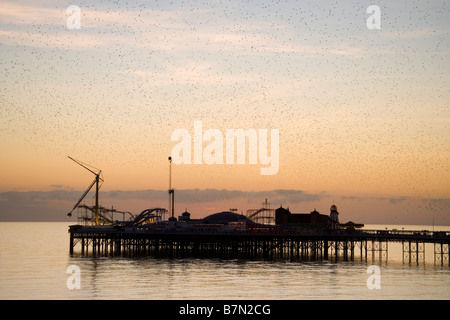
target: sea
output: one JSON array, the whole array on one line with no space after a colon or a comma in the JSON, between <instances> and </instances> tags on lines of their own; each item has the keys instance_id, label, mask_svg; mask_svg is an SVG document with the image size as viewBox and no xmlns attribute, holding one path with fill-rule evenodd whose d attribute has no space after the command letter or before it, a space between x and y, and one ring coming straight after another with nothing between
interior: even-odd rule
<instances>
[{"instance_id":1,"label":"sea","mask_svg":"<svg viewBox=\"0 0 450 320\"><path fill-rule=\"evenodd\" d=\"M338 260L300 261L264 261L240 259L206 259L188 258L176 259L148 257L105 257L83 256L76 252L71 256L69 252L69 222L0 222L0 300L222 300L410 300L414 299L429 300L446 300L450 298L450 269L447 257L444 263L435 260L433 245L425 245L425 257L413 262L404 261L400 243L389 243L387 258L362 259L357 255L353 261ZM396 226L366 225L367 229L389 229L449 231L450 227L434 226Z\"/></svg>"}]
</instances>

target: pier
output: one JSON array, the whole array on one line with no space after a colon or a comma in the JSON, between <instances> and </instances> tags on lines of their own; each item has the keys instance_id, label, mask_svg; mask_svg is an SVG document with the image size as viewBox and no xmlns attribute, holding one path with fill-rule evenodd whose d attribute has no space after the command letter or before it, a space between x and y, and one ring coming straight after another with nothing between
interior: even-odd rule
<instances>
[{"instance_id":1,"label":"pier","mask_svg":"<svg viewBox=\"0 0 450 320\"><path fill-rule=\"evenodd\" d=\"M284 259L297 260L318 260L345 261L357 259L387 261L389 250L389 244L394 242L402 243L403 263L418 263L425 260L425 244L431 244L435 247L433 253L435 264L450 265L449 252L450 232L367 230L325 230L320 233L303 234L294 232L290 233L273 226L269 228L248 228L226 232L218 232L211 225L211 230L206 229L193 231L173 230L168 229L158 230L151 228L138 228L118 226L87 226L75 225L69 227L70 239L70 253L74 254L75 250L84 255L111 256L147 256L181 258L191 257L204 258Z\"/></svg>"},{"instance_id":2,"label":"pier","mask_svg":"<svg viewBox=\"0 0 450 320\"><path fill-rule=\"evenodd\" d=\"M69 227L70 241L69 252L74 255L76 248L82 255L111 256L148 256L182 258L187 257L210 258L318 260L352 260L356 259L388 261L389 243L402 243L402 260L406 263L418 263L425 260L425 244L433 244L434 263L450 266L449 251L450 231L362 230L363 224L350 222L340 223L336 204L331 206L329 215L319 213L315 209L309 213L293 213L287 208L272 209L266 198L261 208L248 210L247 215L239 214L233 209L212 214L202 219L191 219L191 214L187 210L175 218L175 193L171 183L172 169L172 158L169 156L169 210L162 208L154 208L146 209L137 215L100 206L98 199L102 171L70 157L69 158L95 175L95 178L67 216L77 210L79 224ZM95 184L95 206L88 206L79 204ZM171 216L166 221L165 217L168 212ZM123 219L118 221L117 215Z\"/></svg>"}]
</instances>

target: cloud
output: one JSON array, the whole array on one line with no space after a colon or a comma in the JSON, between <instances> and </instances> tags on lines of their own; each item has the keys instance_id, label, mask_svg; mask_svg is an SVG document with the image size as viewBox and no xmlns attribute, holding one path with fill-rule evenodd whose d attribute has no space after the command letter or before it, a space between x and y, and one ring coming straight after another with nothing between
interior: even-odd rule
<instances>
[{"instance_id":1,"label":"cloud","mask_svg":"<svg viewBox=\"0 0 450 320\"><path fill-rule=\"evenodd\" d=\"M399 197L372 197L368 196L364 197L360 196L341 196L341 200L343 201L350 200L362 202L363 201L371 200L375 200L384 202L388 202L391 204L398 204L408 200L408 197L401 196Z\"/></svg>"},{"instance_id":2,"label":"cloud","mask_svg":"<svg viewBox=\"0 0 450 320\"><path fill-rule=\"evenodd\" d=\"M51 187L49 188L55 189L59 189L74 190L74 188L69 186L57 184L53 184L49 186Z\"/></svg>"},{"instance_id":3,"label":"cloud","mask_svg":"<svg viewBox=\"0 0 450 320\"><path fill-rule=\"evenodd\" d=\"M20 192L16 191L4 192L0 193L0 201L4 202L15 203L28 203L39 202L54 201L73 200L75 195L80 195L81 197L82 191L54 190L51 191L38 191Z\"/></svg>"},{"instance_id":4,"label":"cloud","mask_svg":"<svg viewBox=\"0 0 450 320\"><path fill-rule=\"evenodd\" d=\"M0 20L4 24L50 24L55 25L60 24L65 22L66 7L57 9L53 8L48 8L41 6L25 5L21 5L16 3L12 3L4 2L2 5L2 9L0 12Z\"/></svg>"},{"instance_id":5,"label":"cloud","mask_svg":"<svg viewBox=\"0 0 450 320\"><path fill-rule=\"evenodd\" d=\"M317 201L323 198L325 194L313 194L300 190L284 190L282 189L266 191L248 191L217 189L186 189L182 190L175 190L176 198L177 202L199 203L203 203L236 199L241 198L252 200L262 201L265 197L277 202L296 204L307 201ZM106 199L129 200L161 200L166 201L168 198L167 190L144 190L124 191L116 190L101 193L101 197Z\"/></svg>"},{"instance_id":6,"label":"cloud","mask_svg":"<svg viewBox=\"0 0 450 320\"><path fill-rule=\"evenodd\" d=\"M407 198L403 197L399 198L390 198L388 199L389 203L394 204L402 203L402 202L407 200Z\"/></svg>"},{"instance_id":7,"label":"cloud","mask_svg":"<svg viewBox=\"0 0 450 320\"><path fill-rule=\"evenodd\" d=\"M322 199L325 194L313 194L300 190L286 190L282 189L266 191L251 191L208 189L187 189L183 190L176 190L176 196L178 201L187 202L208 202L222 200L230 200L238 198L250 198L260 200L266 198L281 200L291 203L300 203L306 201L316 201ZM12 191L0 193L0 201L13 202L22 202L20 203L39 201L55 201L76 200L82 195L83 191L71 190L63 190L68 187L61 185L51 185L59 190L45 191L30 191L26 192ZM133 190L129 191L117 190L100 192L101 198L107 199L130 200L166 200L168 196L167 190Z\"/></svg>"},{"instance_id":8,"label":"cloud","mask_svg":"<svg viewBox=\"0 0 450 320\"><path fill-rule=\"evenodd\" d=\"M398 204L408 200L408 198L406 197L376 197L348 196L340 196L341 200L344 201L348 200L361 202L369 200L375 200L383 202L388 202L391 204Z\"/></svg>"},{"instance_id":9,"label":"cloud","mask_svg":"<svg viewBox=\"0 0 450 320\"><path fill-rule=\"evenodd\" d=\"M244 212L249 209L256 209L267 198L273 209L279 206L290 207L295 212L306 212L316 207L321 212L326 213L334 196L324 192L312 193L301 190L291 189L278 189L263 191L251 191L216 189L185 189L175 191L175 199L177 211L189 208L199 217L236 206ZM343 220L360 221L364 223L390 224L430 224L433 219L436 225L448 225L450 203L450 199L427 199L408 197L398 197L362 196L349 195L341 197L337 204ZM10 192L0 192L0 221L67 221L67 214L84 192L80 190L59 189L50 191ZM167 190L113 190L100 192L100 204L108 207L113 206L118 209L138 213L144 208L159 207L167 207L169 198ZM84 203L94 205L92 191L85 199ZM64 186L54 185L63 188Z\"/></svg>"},{"instance_id":10,"label":"cloud","mask_svg":"<svg viewBox=\"0 0 450 320\"><path fill-rule=\"evenodd\" d=\"M204 17L215 17L222 8L195 9L189 8L178 8L174 10L166 10L151 8L121 8L113 5L109 6L93 5L80 6L81 30L67 30L66 23L68 16L65 6L48 7L26 4L4 3L0 15L0 19L3 23L0 38L4 44L37 47L48 47L80 50L96 47L105 48L118 45L128 47L153 50L172 55L183 53L201 52L207 54L216 53L230 53L235 56L242 53L251 56L260 56L264 54L296 53L341 55L361 57L362 49L345 45L340 42L328 43L326 47L319 45L308 45L291 40L297 34L291 25L276 19L277 28L268 27L266 21L254 19L247 21L231 19L225 15L213 19Z\"/></svg>"},{"instance_id":11,"label":"cloud","mask_svg":"<svg viewBox=\"0 0 450 320\"><path fill-rule=\"evenodd\" d=\"M79 50L102 46L104 46L118 40L111 36L98 37L97 35L90 34L74 33L70 34L64 31L54 31L48 32L39 31L35 29L23 31L19 30L0 30L0 39L3 44L13 46L24 46L40 48L53 48Z\"/></svg>"},{"instance_id":12,"label":"cloud","mask_svg":"<svg viewBox=\"0 0 450 320\"><path fill-rule=\"evenodd\" d=\"M65 214L70 210L83 193L82 191L57 189L50 191L37 191L21 192L13 191L0 193L0 221L59 221L65 218ZM208 189L188 189L184 190L175 190L176 203L180 205L192 204L209 205L225 201L232 203L237 202L251 204L260 203L267 197L274 205L285 204L297 204L310 201L318 201L323 198L324 194L314 194L299 190L287 190L251 191ZM100 192L100 203L110 205L118 202L122 206L126 205L145 204L150 205L158 203L167 204L168 198L168 190L132 190L128 191L118 190ZM84 203L93 205L93 194L92 192L85 197ZM60 185L54 185L58 188L65 188Z\"/></svg>"},{"instance_id":13,"label":"cloud","mask_svg":"<svg viewBox=\"0 0 450 320\"><path fill-rule=\"evenodd\" d=\"M383 36L389 39L409 39L407 40L415 39L415 40L419 39L423 39L435 36L439 36L445 34L446 32L445 30L433 29L434 28L425 27L421 29L409 29L401 31L389 31L383 32Z\"/></svg>"},{"instance_id":14,"label":"cloud","mask_svg":"<svg viewBox=\"0 0 450 320\"><path fill-rule=\"evenodd\" d=\"M206 62L188 61L182 65L177 66L173 65L167 66L163 72L159 71L142 69L134 69L118 70L118 72L127 75L136 76L144 80L147 85L155 86L164 85L189 84L215 84L219 83L224 84L232 84L240 82L251 83L251 82L256 83L260 80L260 74L255 72L249 72L245 73L241 72L235 74L231 73L220 72L214 62Z\"/></svg>"}]
</instances>

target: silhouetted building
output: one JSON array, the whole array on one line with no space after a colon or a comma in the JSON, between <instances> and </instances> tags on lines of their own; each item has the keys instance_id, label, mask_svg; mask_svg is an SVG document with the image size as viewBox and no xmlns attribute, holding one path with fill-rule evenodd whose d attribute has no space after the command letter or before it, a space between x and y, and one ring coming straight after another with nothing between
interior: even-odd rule
<instances>
[{"instance_id":1,"label":"silhouetted building","mask_svg":"<svg viewBox=\"0 0 450 320\"><path fill-rule=\"evenodd\" d=\"M281 207L275 210L275 221L276 225L300 227L313 230L328 229L330 226L330 218L328 215L324 215L315 210L310 213L292 213L287 209Z\"/></svg>"},{"instance_id":2,"label":"silhouetted building","mask_svg":"<svg viewBox=\"0 0 450 320\"><path fill-rule=\"evenodd\" d=\"M338 228L347 230L348 231L352 231L356 229L363 228L364 226L364 224L359 223L355 223L351 221L349 221L349 222L341 224L339 222L337 225Z\"/></svg>"},{"instance_id":3,"label":"silhouetted building","mask_svg":"<svg viewBox=\"0 0 450 320\"><path fill-rule=\"evenodd\" d=\"M223 211L225 212L221 212L210 215L202 219L202 222L206 224L222 224L226 225L230 223L231 222L240 222L248 224L253 224L254 222L250 219L244 215L229 211Z\"/></svg>"},{"instance_id":4,"label":"silhouetted building","mask_svg":"<svg viewBox=\"0 0 450 320\"><path fill-rule=\"evenodd\" d=\"M190 219L191 214L187 211L186 211L184 212L183 212L181 216L178 217L178 221L181 222L188 222L192 219Z\"/></svg>"},{"instance_id":5,"label":"silhouetted building","mask_svg":"<svg viewBox=\"0 0 450 320\"><path fill-rule=\"evenodd\" d=\"M252 220L245 216L231 211L225 211L209 215L202 219L191 219L191 214L185 210L178 218L178 222L185 222L191 224L218 224L227 225L230 223L234 223L238 222L248 224L255 224Z\"/></svg>"}]
</instances>

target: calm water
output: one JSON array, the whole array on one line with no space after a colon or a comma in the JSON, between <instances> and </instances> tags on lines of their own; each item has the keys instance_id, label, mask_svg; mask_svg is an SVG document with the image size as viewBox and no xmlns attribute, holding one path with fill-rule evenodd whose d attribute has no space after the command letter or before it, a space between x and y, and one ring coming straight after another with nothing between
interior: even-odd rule
<instances>
[{"instance_id":1,"label":"calm water","mask_svg":"<svg viewBox=\"0 0 450 320\"><path fill-rule=\"evenodd\" d=\"M433 247L426 246L426 262L411 265L402 263L401 245L390 244L388 261L361 261L358 257L355 261L285 262L225 260L134 258L101 258L74 256L68 255L69 247L68 223L0 223L0 299L262 299L405 299L450 299L450 270L448 263L443 266L434 264ZM368 276L367 268L376 264L380 269L380 289L368 290L367 283ZM80 268L80 289L69 290L67 284L69 274L65 271L73 264ZM416 226L409 229L431 230L432 227ZM449 230L450 227L435 227L434 230Z\"/></svg>"}]
</instances>

